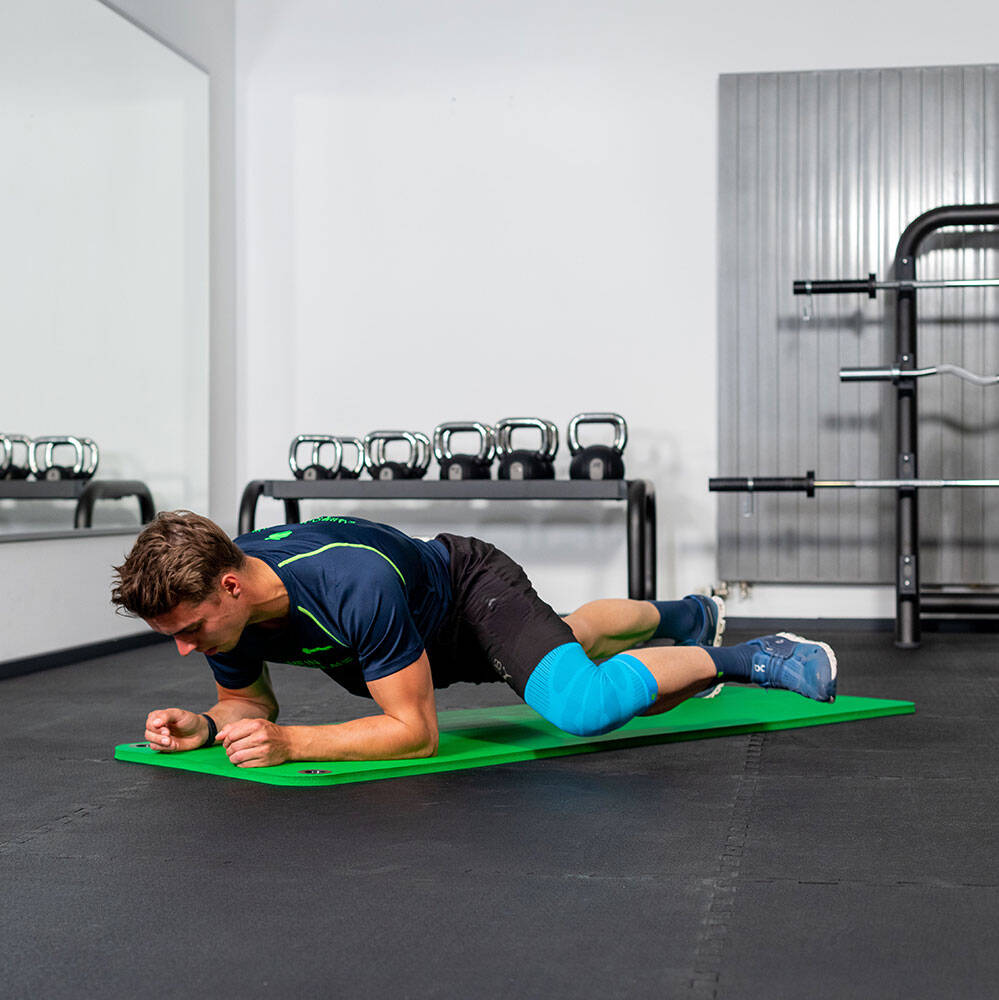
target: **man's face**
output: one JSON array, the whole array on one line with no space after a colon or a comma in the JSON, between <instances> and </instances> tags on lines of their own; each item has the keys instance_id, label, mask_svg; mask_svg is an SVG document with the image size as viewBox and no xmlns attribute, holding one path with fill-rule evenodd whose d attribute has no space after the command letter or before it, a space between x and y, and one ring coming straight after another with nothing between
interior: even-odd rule
<instances>
[{"instance_id":1,"label":"man's face","mask_svg":"<svg viewBox=\"0 0 999 1000\"><path fill-rule=\"evenodd\" d=\"M155 631L174 638L180 655L198 652L210 655L231 651L237 644L247 622L242 603L223 589L219 595L213 596L200 603L183 602L166 614L147 620L147 624Z\"/></svg>"}]
</instances>

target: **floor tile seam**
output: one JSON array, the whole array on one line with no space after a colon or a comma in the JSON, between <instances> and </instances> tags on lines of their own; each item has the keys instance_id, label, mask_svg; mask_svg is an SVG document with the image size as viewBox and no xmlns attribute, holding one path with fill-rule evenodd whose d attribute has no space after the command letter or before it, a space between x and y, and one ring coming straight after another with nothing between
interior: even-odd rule
<instances>
[{"instance_id":1,"label":"floor tile seam","mask_svg":"<svg viewBox=\"0 0 999 1000\"><path fill-rule=\"evenodd\" d=\"M449 885L467 882L474 885L482 882L520 884L526 879L536 882L567 885L572 883L605 887L619 886L633 891L646 888L674 893L679 889L715 888L716 878L706 878L699 872L646 872L635 874L609 875L603 872L546 871L474 867L460 871L449 869ZM45 863L59 861L110 862L121 868L133 863L163 865L178 863L189 869L218 870L218 862L204 858L193 861L189 853L161 853L145 844L141 856L129 855L123 858L118 847L90 853L67 851L64 847L55 852L39 849L26 841L18 845L27 848L19 853L20 859L31 859ZM426 867L414 862L411 867L396 864L340 867L323 866L323 877L329 879L368 879L383 878L407 887L419 886L442 887L439 874L427 874ZM297 867L298 861L288 861L289 867ZM42 876L47 879L52 875L49 871ZM275 871L279 866L267 866Z\"/></svg>"},{"instance_id":2,"label":"floor tile seam","mask_svg":"<svg viewBox=\"0 0 999 1000\"><path fill-rule=\"evenodd\" d=\"M779 877L758 877L744 876L741 880L742 885L760 885L832 887L883 888L887 889L908 888L951 889L957 890L972 889L983 889L990 890L999 888L999 880L970 882L941 879L886 879L870 878L834 879Z\"/></svg>"},{"instance_id":3,"label":"floor tile seam","mask_svg":"<svg viewBox=\"0 0 999 1000\"><path fill-rule=\"evenodd\" d=\"M449 869L448 876L450 881L466 879L473 883L484 879L497 882L508 880L518 883L525 879L551 883L573 883L599 885L613 884L632 887L650 886L673 890L679 883L696 884L704 881L698 873L652 872L608 874L604 871L541 871L534 869L503 869L478 866L461 870ZM366 868L332 868L324 865L324 874L328 877L385 877L411 885L418 882L438 886L442 883L438 874L425 874L425 868L415 864L410 869L397 865Z\"/></svg>"},{"instance_id":4,"label":"floor tile seam","mask_svg":"<svg viewBox=\"0 0 999 1000\"><path fill-rule=\"evenodd\" d=\"M8 855L50 834L64 830L92 816L106 807L121 801L133 798L136 792L147 787L147 782L137 782L117 789L102 799L89 803L83 803L56 816L27 831L12 835L0 842L0 856Z\"/></svg>"},{"instance_id":5,"label":"floor tile seam","mask_svg":"<svg viewBox=\"0 0 999 1000\"><path fill-rule=\"evenodd\" d=\"M838 773L821 773L821 778L823 790L828 787L828 783L842 782L852 785L863 783L875 784L880 783L914 782L925 783L943 783L949 785L971 785L980 789L983 779L993 780L995 771L983 768L983 773L968 775L910 773L888 774L874 774L842 772ZM781 770L780 762L773 762L766 773L759 778L762 786L781 785L789 781L799 781L815 784L818 772L814 770L808 771L795 771Z\"/></svg>"},{"instance_id":6,"label":"floor tile seam","mask_svg":"<svg viewBox=\"0 0 999 1000\"><path fill-rule=\"evenodd\" d=\"M737 885L752 817L752 809L760 778L762 752L767 733L752 733L747 736L743 769L731 799L729 820L722 849L713 877L707 880L709 892L699 930L688 984L690 996L716 998L721 985L722 962L729 937L728 925L733 915Z\"/></svg>"}]
</instances>

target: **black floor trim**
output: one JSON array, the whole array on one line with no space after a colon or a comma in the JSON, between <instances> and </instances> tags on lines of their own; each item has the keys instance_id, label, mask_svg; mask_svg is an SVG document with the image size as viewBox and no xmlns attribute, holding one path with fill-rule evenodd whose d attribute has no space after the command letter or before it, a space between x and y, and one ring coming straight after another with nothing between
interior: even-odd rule
<instances>
[{"instance_id":1,"label":"black floor trim","mask_svg":"<svg viewBox=\"0 0 999 1000\"><path fill-rule=\"evenodd\" d=\"M895 628L893 619L815 618L765 618L726 616L726 624L728 629L762 635L785 631L800 633L812 638L820 639L822 630L842 632L891 632ZM920 623L922 631L930 633L961 633L974 634L999 632L999 618L973 618L958 616L921 616Z\"/></svg>"},{"instance_id":2,"label":"black floor trim","mask_svg":"<svg viewBox=\"0 0 999 1000\"><path fill-rule=\"evenodd\" d=\"M167 637L150 632L131 636L82 645L39 655L7 661L0 664L0 679L11 678L49 669L65 666L100 657L111 655L168 641Z\"/></svg>"},{"instance_id":3,"label":"black floor trim","mask_svg":"<svg viewBox=\"0 0 999 1000\"><path fill-rule=\"evenodd\" d=\"M743 631L751 631L758 635L763 635L784 631L817 633L823 629L839 631L891 631L894 627L893 621L889 619L819 618L763 618L726 616L726 627Z\"/></svg>"}]
</instances>

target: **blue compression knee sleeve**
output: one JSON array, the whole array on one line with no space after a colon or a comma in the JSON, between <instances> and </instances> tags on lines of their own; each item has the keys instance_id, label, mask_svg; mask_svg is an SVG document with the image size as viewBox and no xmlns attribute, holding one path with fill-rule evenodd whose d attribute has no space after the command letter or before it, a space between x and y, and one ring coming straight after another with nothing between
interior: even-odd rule
<instances>
[{"instance_id":1,"label":"blue compression knee sleeve","mask_svg":"<svg viewBox=\"0 0 999 1000\"><path fill-rule=\"evenodd\" d=\"M524 696L526 702L547 720L562 730L578 736L600 735L619 727L652 705L658 694L658 686L652 674L640 660L627 654L618 654L598 665L588 658L581 645L574 642L559 646L542 658L528 679Z\"/></svg>"}]
</instances>

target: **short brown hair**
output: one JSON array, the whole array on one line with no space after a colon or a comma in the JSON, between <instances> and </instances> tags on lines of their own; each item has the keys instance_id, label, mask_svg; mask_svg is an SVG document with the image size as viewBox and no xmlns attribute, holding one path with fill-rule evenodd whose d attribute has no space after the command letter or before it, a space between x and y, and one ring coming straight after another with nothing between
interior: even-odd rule
<instances>
[{"instance_id":1,"label":"short brown hair","mask_svg":"<svg viewBox=\"0 0 999 1000\"><path fill-rule=\"evenodd\" d=\"M214 593L223 574L229 570L243 568L246 557L219 526L207 518L189 511L160 512L139 535L123 565L114 567L117 579L110 598L121 612L147 620L168 613L183 602L201 603Z\"/></svg>"}]
</instances>

